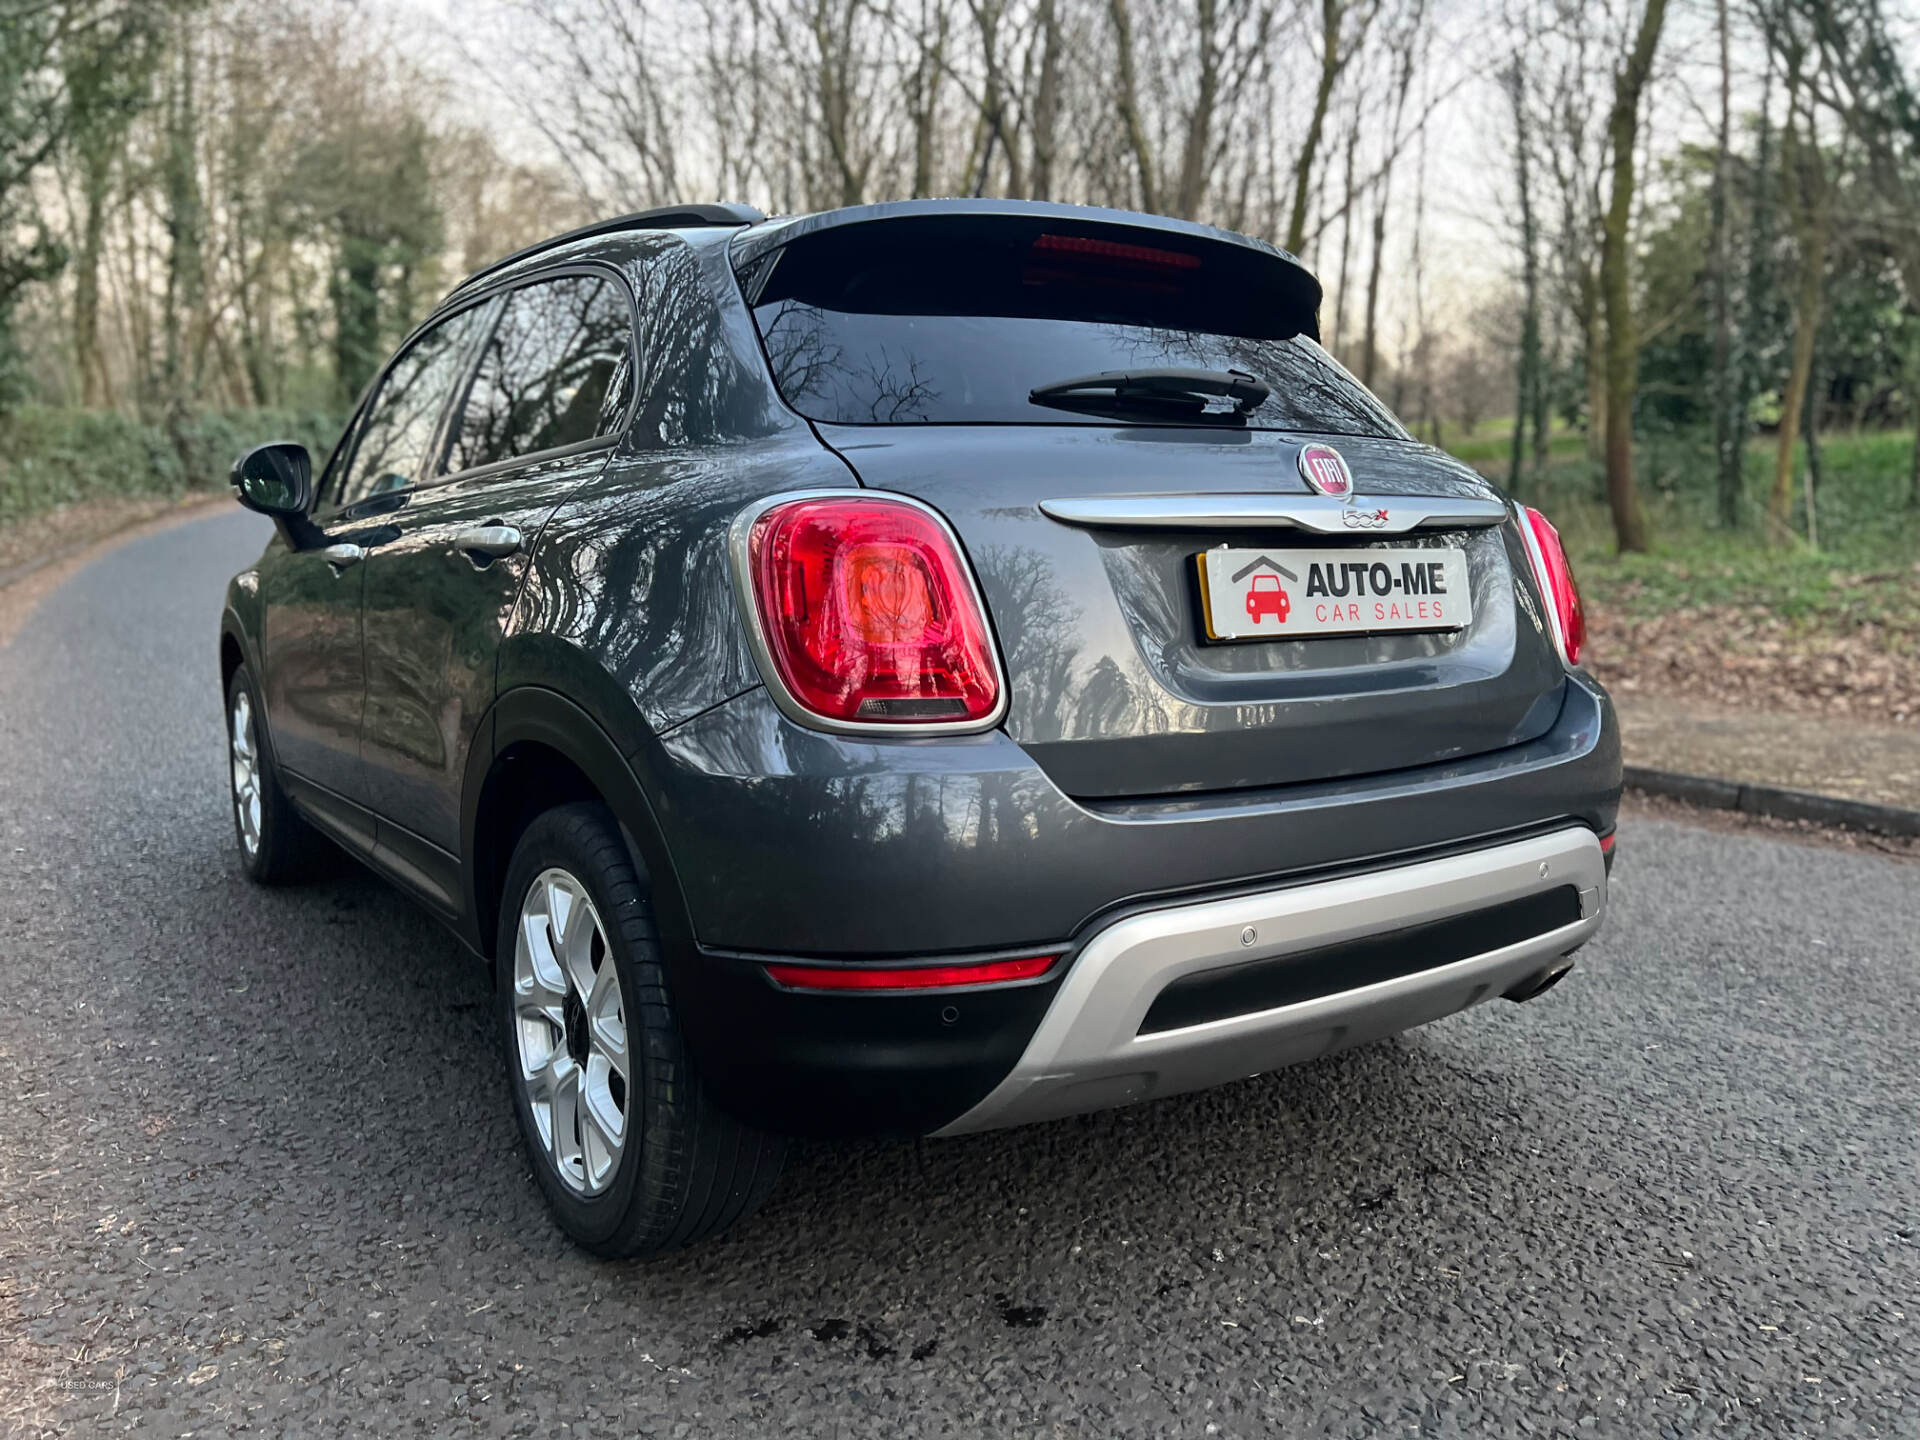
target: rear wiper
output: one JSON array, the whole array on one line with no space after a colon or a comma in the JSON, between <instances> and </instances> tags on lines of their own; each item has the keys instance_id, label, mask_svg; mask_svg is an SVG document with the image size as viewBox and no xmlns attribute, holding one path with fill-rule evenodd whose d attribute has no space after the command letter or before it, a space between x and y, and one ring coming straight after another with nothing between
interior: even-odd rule
<instances>
[{"instance_id":1,"label":"rear wiper","mask_svg":"<svg viewBox=\"0 0 1920 1440\"><path fill-rule=\"evenodd\" d=\"M1131 370L1098 372L1034 388L1028 396L1032 404L1091 413L1116 414L1124 418L1157 418L1187 423L1242 424L1271 395L1271 387L1252 375L1241 371L1172 367L1154 367ZM1232 401L1232 408L1212 408L1209 403L1223 398Z\"/></svg>"}]
</instances>

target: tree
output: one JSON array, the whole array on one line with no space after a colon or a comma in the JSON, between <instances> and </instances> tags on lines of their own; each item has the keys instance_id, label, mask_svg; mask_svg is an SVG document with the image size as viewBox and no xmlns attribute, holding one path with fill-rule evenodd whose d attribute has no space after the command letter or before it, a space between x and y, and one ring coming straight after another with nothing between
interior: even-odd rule
<instances>
[{"instance_id":1,"label":"tree","mask_svg":"<svg viewBox=\"0 0 1920 1440\"><path fill-rule=\"evenodd\" d=\"M1879 0L1797 0L1798 17L1819 48L1822 64L1808 73L1809 86L1820 100L1839 117L1850 139L1864 151L1872 202L1854 221L1863 235L1885 249L1899 269L1909 314L1920 321L1920 204L1920 85L1906 67L1911 50L1897 39ZM1916 426L1912 471L1912 504L1920 509L1920 383L1910 382L1909 418Z\"/></svg>"},{"instance_id":2,"label":"tree","mask_svg":"<svg viewBox=\"0 0 1920 1440\"><path fill-rule=\"evenodd\" d=\"M37 176L76 132L89 133L105 123L107 114L130 103L129 93L138 89L128 76L149 61L148 34L159 6L127 0L0 0L0 414L19 393L13 314L25 289L57 276L67 263L68 251L42 217L34 187Z\"/></svg>"},{"instance_id":3,"label":"tree","mask_svg":"<svg viewBox=\"0 0 1920 1440\"><path fill-rule=\"evenodd\" d=\"M1778 190L1770 113L1773 73L1770 58L1756 125L1755 154L1748 191L1751 212L1746 280L1746 306L1740 341L1743 362L1737 378L1736 405L1743 418L1749 412L1756 390L1760 339L1775 329L1777 301L1774 277L1775 213Z\"/></svg>"},{"instance_id":4,"label":"tree","mask_svg":"<svg viewBox=\"0 0 1920 1440\"><path fill-rule=\"evenodd\" d=\"M1600 279L1607 325L1606 356L1606 473L1608 497L1618 546L1623 552L1647 549L1646 531L1635 482L1633 444L1633 417L1638 341L1631 285L1630 231L1636 184L1635 156L1640 104L1651 70L1666 12L1666 0L1647 0L1626 59L1615 73L1614 96L1607 127L1612 166L1609 202L1604 221Z\"/></svg>"},{"instance_id":5,"label":"tree","mask_svg":"<svg viewBox=\"0 0 1920 1440\"><path fill-rule=\"evenodd\" d=\"M1548 257L1560 309L1580 350L1585 386L1586 454L1597 470L1604 464L1607 405L1606 330L1600 271L1605 205L1606 137L1593 122L1613 78L1597 55L1606 48L1598 27L1605 14L1584 6L1568 6L1556 14L1551 48L1544 50L1541 81L1542 113L1535 131L1558 204Z\"/></svg>"},{"instance_id":6,"label":"tree","mask_svg":"<svg viewBox=\"0 0 1920 1440\"><path fill-rule=\"evenodd\" d=\"M1389 33L1387 49L1392 99L1388 154L1374 185L1370 263L1364 314L1361 373L1362 382L1372 388L1378 367L1378 308L1385 257L1387 221L1393 173L1402 146L1407 103L1422 62L1427 32L1427 12L1424 0L1408 0Z\"/></svg>"},{"instance_id":7,"label":"tree","mask_svg":"<svg viewBox=\"0 0 1920 1440\"><path fill-rule=\"evenodd\" d=\"M1292 201L1284 246L1293 253L1300 254L1305 244L1310 186L1333 92L1343 72L1363 45L1378 8L1377 0L1320 0L1321 39L1315 95L1306 134L1294 164Z\"/></svg>"},{"instance_id":8,"label":"tree","mask_svg":"<svg viewBox=\"0 0 1920 1440\"><path fill-rule=\"evenodd\" d=\"M1732 158L1732 72L1729 0L1716 0L1716 28L1720 74L1718 131L1711 199L1711 290L1713 310L1713 428L1716 463L1718 515L1723 528L1732 529L1739 523L1743 484L1742 453L1746 428L1744 406L1736 410L1741 385L1736 377L1732 338L1732 264L1729 214Z\"/></svg>"},{"instance_id":9,"label":"tree","mask_svg":"<svg viewBox=\"0 0 1920 1440\"><path fill-rule=\"evenodd\" d=\"M1528 55L1517 48L1503 76L1511 107L1514 126L1514 163L1519 217L1523 288L1522 326L1508 488L1519 493L1527 423L1532 422L1536 445L1536 470L1544 470L1548 408L1541 349L1539 268L1531 166L1533 145L1530 132L1527 84Z\"/></svg>"},{"instance_id":10,"label":"tree","mask_svg":"<svg viewBox=\"0 0 1920 1440\"><path fill-rule=\"evenodd\" d=\"M186 414L197 397L201 368L196 336L188 332L201 320L204 296L204 210L196 143L199 132L196 93L200 59L193 26L182 16L175 24L170 50L165 109L162 167L165 223L167 236L164 306L164 405L170 432L186 460L182 432Z\"/></svg>"},{"instance_id":11,"label":"tree","mask_svg":"<svg viewBox=\"0 0 1920 1440\"><path fill-rule=\"evenodd\" d=\"M100 276L114 180L131 126L152 100L151 79L162 54L164 11L156 7L129 11L123 24L85 29L64 46L63 77L70 110L67 143L80 173L79 215L72 314L74 356L84 402L94 406L112 402L112 386L99 342Z\"/></svg>"},{"instance_id":12,"label":"tree","mask_svg":"<svg viewBox=\"0 0 1920 1440\"><path fill-rule=\"evenodd\" d=\"M345 404L363 388L393 344L422 312L427 283L435 276L446 231L434 173L438 139L415 101L407 74L385 70L377 54L357 56L337 36L320 50L335 63L311 75L301 117L304 127L288 160L282 207L291 225L325 245L324 291L332 322L332 362L336 401Z\"/></svg>"},{"instance_id":13,"label":"tree","mask_svg":"<svg viewBox=\"0 0 1920 1440\"><path fill-rule=\"evenodd\" d=\"M1156 88L1188 97L1162 117L1167 131L1178 140L1178 161L1168 167L1161 151L1174 149L1155 135L1142 76L1142 53L1131 0L1108 0L1107 12L1115 58L1112 101L1141 209L1189 218L1200 216L1208 203L1225 150L1228 122L1240 113L1248 97L1252 77L1265 51L1275 12L1273 0L1223 5L1220 0L1193 0L1190 35L1161 34L1156 52L1163 81L1167 68L1179 71L1179 80Z\"/></svg>"},{"instance_id":14,"label":"tree","mask_svg":"<svg viewBox=\"0 0 1920 1440\"><path fill-rule=\"evenodd\" d=\"M1792 360L1782 404L1774 477L1767 513L1769 539L1781 544L1790 538L1794 446L1802 426L1823 310L1825 273L1832 236L1832 198L1813 105L1805 103L1800 71L1804 56L1796 51L1788 61L1788 104L1782 132L1782 182L1798 250L1799 279L1795 294Z\"/></svg>"},{"instance_id":15,"label":"tree","mask_svg":"<svg viewBox=\"0 0 1920 1440\"><path fill-rule=\"evenodd\" d=\"M914 65L908 73L906 104L913 125L914 159L910 193L916 197L933 194L935 154L940 114L939 100L946 73L950 20L948 8L941 0L922 0L915 38L917 52Z\"/></svg>"}]
</instances>

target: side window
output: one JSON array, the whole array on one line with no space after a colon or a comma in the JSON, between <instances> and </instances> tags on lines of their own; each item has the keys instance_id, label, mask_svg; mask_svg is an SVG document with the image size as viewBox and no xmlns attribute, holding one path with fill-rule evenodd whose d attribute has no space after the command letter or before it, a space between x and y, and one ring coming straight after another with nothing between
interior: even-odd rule
<instances>
[{"instance_id":1,"label":"side window","mask_svg":"<svg viewBox=\"0 0 1920 1440\"><path fill-rule=\"evenodd\" d=\"M509 291L502 316L483 352L446 465L451 472L575 444L610 433L625 410L633 386L631 316L623 285L608 276L566 276Z\"/></svg>"},{"instance_id":2,"label":"side window","mask_svg":"<svg viewBox=\"0 0 1920 1440\"><path fill-rule=\"evenodd\" d=\"M317 512L337 507L348 467L347 458L364 412L364 408L356 408L330 452L315 486L316 502L313 508Z\"/></svg>"},{"instance_id":3,"label":"side window","mask_svg":"<svg viewBox=\"0 0 1920 1440\"><path fill-rule=\"evenodd\" d=\"M481 305L456 314L425 332L390 367L362 422L358 444L336 483L339 493L326 496L329 503L343 505L414 484L426 460L441 413L456 384L486 307Z\"/></svg>"}]
</instances>

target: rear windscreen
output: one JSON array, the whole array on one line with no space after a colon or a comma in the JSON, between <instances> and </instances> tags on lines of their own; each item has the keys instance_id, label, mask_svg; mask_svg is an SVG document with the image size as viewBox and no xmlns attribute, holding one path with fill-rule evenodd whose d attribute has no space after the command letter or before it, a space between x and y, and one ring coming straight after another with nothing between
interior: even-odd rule
<instances>
[{"instance_id":1,"label":"rear windscreen","mask_svg":"<svg viewBox=\"0 0 1920 1440\"><path fill-rule=\"evenodd\" d=\"M1247 372L1270 385L1272 393L1247 420L1253 427L1406 438L1392 414L1314 341L1318 285L1297 265L1248 246L1150 229L992 216L898 218L839 227L801 236L749 267L743 279L778 387L790 406L813 420L857 424L1001 423L1114 425L1114 420L1032 403L1032 390L1098 372L1170 366Z\"/></svg>"}]
</instances>

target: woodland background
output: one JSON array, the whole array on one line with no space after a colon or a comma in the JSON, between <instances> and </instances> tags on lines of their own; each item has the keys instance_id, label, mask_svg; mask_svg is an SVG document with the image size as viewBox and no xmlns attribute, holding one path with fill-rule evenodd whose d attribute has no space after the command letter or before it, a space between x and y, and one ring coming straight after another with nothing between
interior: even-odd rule
<instances>
[{"instance_id":1,"label":"woodland background","mask_svg":"<svg viewBox=\"0 0 1920 1440\"><path fill-rule=\"evenodd\" d=\"M1893 0L478 0L0 0L0 569L147 498L216 487L243 443L291 434L324 454L355 395L397 341L460 275L522 244L588 219L654 204L718 197L785 212L915 195L1019 195L1161 211L1257 234L1300 254L1324 282L1326 343L1416 430L1550 512L1570 538L1603 637L1623 669L1696 667L1719 651L1772 650L1807 660L1801 700L1920 721L1920 228L1920 13Z\"/></svg>"}]
</instances>

